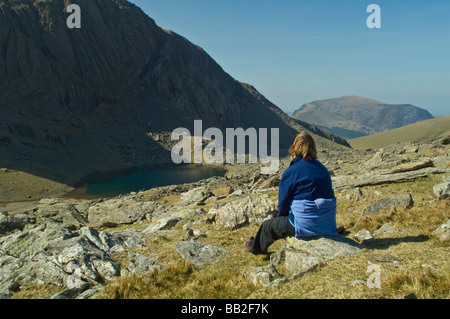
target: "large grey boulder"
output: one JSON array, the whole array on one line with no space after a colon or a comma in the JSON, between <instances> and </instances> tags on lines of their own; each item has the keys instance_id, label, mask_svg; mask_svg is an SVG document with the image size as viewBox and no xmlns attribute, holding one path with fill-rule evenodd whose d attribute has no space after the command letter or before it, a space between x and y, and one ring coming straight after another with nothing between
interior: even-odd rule
<instances>
[{"instance_id":1,"label":"large grey boulder","mask_svg":"<svg viewBox=\"0 0 450 319\"><path fill-rule=\"evenodd\" d=\"M183 258L192 263L198 268L217 263L228 255L228 250L220 247L205 244L199 241L182 241L176 243L175 249Z\"/></svg>"},{"instance_id":2,"label":"large grey boulder","mask_svg":"<svg viewBox=\"0 0 450 319\"><path fill-rule=\"evenodd\" d=\"M54 222L62 224L62 227L69 228L79 228L88 224L86 211L88 206L80 204L76 204L68 200L55 198L49 198L38 201L37 208L34 213L38 224Z\"/></svg>"},{"instance_id":3,"label":"large grey boulder","mask_svg":"<svg viewBox=\"0 0 450 319\"><path fill-rule=\"evenodd\" d=\"M306 272L317 267L319 263L328 261L340 257L346 257L355 256L361 252L362 246L355 242L345 237L338 236L336 237L323 237L305 240L301 240L293 238L285 248L285 263L287 271L295 275L301 273Z\"/></svg>"},{"instance_id":4,"label":"large grey boulder","mask_svg":"<svg viewBox=\"0 0 450 319\"><path fill-rule=\"evenodd\" d=\"M401 195L396 195L386 198L382 199L367 207L363 209L362 214L361 212L361 217L372 216L378 215L381 211L385 210L389 210L393 208L398 209L407 209L413 207L414 203L411 194L399 194Z\"/></svg>"},{"instance_id":5,"label":"large grey boulder","mask_svg":"<svg viewBox=\"0 0 450 319\"><path fill-rule=\"evenodd\" d=\"M117 197L91 206L88 211L88 220L90 225L97 227L113 227L124 224L132 224L142 220L149 219L154 214L163 214L164 208L161 204L154 202L141 202L129 197Z\"/></svg>"},{"instance_id":6,"label":"large grey boulder","mask_svg":"<svg viewBox=\"0 0 450 319\"><path fill-rule=\"evenodd\" d=\"M215 217L216 227L232 230L250 225L258 225L265 221L274 217L277 212L277 203L269 198L269 196L265 194L252 194L254 195L247 196L241 199L237 199L217 208L213 208L208 212Z\"/></svg>"}]
</instances>

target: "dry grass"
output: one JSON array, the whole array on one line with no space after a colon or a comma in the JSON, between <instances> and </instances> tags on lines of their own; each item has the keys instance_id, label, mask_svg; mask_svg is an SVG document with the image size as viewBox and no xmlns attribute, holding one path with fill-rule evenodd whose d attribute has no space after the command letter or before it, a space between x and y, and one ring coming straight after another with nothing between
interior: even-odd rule
<instances>
[{"instance_id":1,"label":"dry grass","mask_svg":"<svg viewBox=\"0 0 450 319\"><path fill-rule=\"evenodd\" d=\"M242 248L243 242L256 233L258 226L250 226L234 231L218 230L212 225L200 225L201 230L209 235L202 242L223 247L229 250L229 256L218 264L198 269L187 263L174 251L175 242L181 238L183 233L181 226L177 226L172 235L150 238L149 247L158 247L154 254L160 257L159 261L168 264L167 269L144 276L123 277L106 287L100 298L171 299L229 299L253 298L348 299L377 298L381 297L398 298L413 292L418 298L448 298L450 289L450 256L448 243L441 243L432 236L431 232L450 217L450 203L446 201L436 201L432 199L432 186L442 177L436 176L408 183L368 187L362 189L363 196L357 201L347 197L348 191L338 192L339 204L338 222L344 224L350 237L360 229L365 228L374 231L386 222L397 228L395 235L375 239L361 254L355 257L339 258L320 266L315 270L298 279L281 286L267 289L260 289L249 284L243 276L243 271L253 267L266 265L270 262L266 256L254 256L245 252ZM410 210L393 210L384 212L378 216L358 221L362 208L371 204L379 199L393 194L411 192L416 205ZM381 288L369 288L366 283L370 274L367 270L372 255L386 255L394 257L398 262L380 262ZM286 242L282 240L277 242L269 250L275 252ZM289 279L283 264L276 269ZM270 196L275 198L273 191Z\"/></svg>"},{"instance_id":2,"label":"dry grass","mask_svg":"<svg viewBox=\"0 0 450 319\"><path fill-rule=\"evenodd\" d=\"M373 232L386 222L396 227L396 232L386 237L378 237L357 256L336 259L321 265L313 271L300 278L278 287L262 289L250 285L243 275L244 270L269 264L269 259L265 256L255 256L244 251L243 243L258 230L258 226L249 226L233 231L219 230L212 224L203 223L195 226L201 233L207 234L207 238L201 238L202 242L226 248L229 252L227 257L217 264L198 269L185 261L175 250L175 244L185 236L187 232L181 224L170 230L148 238L147 244L149 250L140 252L166 265L166 269L143 276L123 276L106 285L99 298L106 299L243 299L247 298L288 299L367 299L384 297L399 298L413 292L418 298L441 299L450 298L450 250L448 242L440 242L432 235L432 231L437 228L450 217L450 201L436 201L432 195L432 186L441 180L441 176L434 176L413 182L369 187L362 188L362 195L357 201L353 196L352 190L338 191L338 222L346 227L349 238L361 228L366 228ZM412 193L415 204L410 210L391 210L374 217L358 220L362 209L380 199L395 194ZM380 269L380 288L368 288L367 281L371 274L368 270L369 263L375 255L391 256L398 262L378 262ZM55 291L45 292L48 287L28 287L13 297L18 298L35 298L57 292L58 288L53 287ZM290 277L282 263L276 268L286 279ZM286 241L280 240L270 248L271 253L277 251ZM123 254L116 257L123 265L127 264L127 255ZM275 199L277 194L271 191L270 196ZM33 293L34 288L41 289Z\"/></svg>"}]
</instances>

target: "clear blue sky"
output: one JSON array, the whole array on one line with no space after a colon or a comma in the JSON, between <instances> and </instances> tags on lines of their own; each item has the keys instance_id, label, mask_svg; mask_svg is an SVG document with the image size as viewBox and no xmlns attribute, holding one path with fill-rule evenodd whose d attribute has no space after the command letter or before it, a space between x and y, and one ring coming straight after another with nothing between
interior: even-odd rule
<instances>
[{"instance_id":1,"label":"clear blue sky","mask_svg":"<svg viewBox=\"0 0 450 319\"><path fill-rule=\"evenodd\" d=\"M235 79L252 84L271 101L287 112L293 111L306 102L349 95L357 95L393 104L409 103L426 109L436 116L450 115L450 0L345 0L341 1L329 0L131 0L148 14L162 28L172 30L200 46ZM381 29L369 29L365 23L370 14L365 11L372 2L381 6Z\"/></svg>"}]
</instances>

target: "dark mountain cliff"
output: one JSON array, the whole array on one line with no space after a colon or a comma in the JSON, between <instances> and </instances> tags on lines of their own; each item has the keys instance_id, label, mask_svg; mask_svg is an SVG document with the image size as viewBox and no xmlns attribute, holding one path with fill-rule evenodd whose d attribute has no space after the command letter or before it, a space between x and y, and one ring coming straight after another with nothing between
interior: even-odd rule
<instances>
[{"instance_id":1,"label":"dark mountain cliff","mask_svg":"<svg viewBox=\"0 0 450 319\"><path fill-rule=\"evenodd\" d=\"M316 101L305 104L293 114L294 118L300 119L320 126L346 138L353 138L394 129L421 121L434 118L428 111L409 104L395 105L388 104L365 98L354 96L348 96L339 98Z\"/></svg>"},{"instance_id":2,"label":"dark mountain cliff","mask_svg":"<svg viewBox=\"0 0 450 319\"><path fill-rule=\"evenodd\" d=\"M280 128L280 145L285 151L299 129L312 129L289 118L278 108L248 86L238 82L225 72L207 53L181 36L160 28L139 8L125 0L0 0L0 167L9 167L69 183L73 182L94 171L170 162L170 150L167 146L170 132L178 127L192 128L195 119L202 119L204 127ZM67 17L66 8L73 2L81 7L81 29L69 29L66 25ZM324 139L319 138L319 143L335 147L326 134L318 130ZM346 143L335 136L337 142Z\"/></svg>"}]
</instances>

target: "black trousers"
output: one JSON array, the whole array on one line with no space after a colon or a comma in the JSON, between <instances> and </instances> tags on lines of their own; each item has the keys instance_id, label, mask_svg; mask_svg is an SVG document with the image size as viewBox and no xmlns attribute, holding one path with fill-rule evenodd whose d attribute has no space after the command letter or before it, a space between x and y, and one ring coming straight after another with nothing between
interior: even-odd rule
<instances>
[{"instance_id":1,"label":"black trousers","mask_svg":"<svg viewBox=\"0 0 450 319\"><path fill-rule=\"evenodd\" d=\"M286 216L280 216L266 221L262 224L255 238L254 243L252 249L252 254L267 254L267 249L277 240L295 236L295 227L289 222L289 218Z\"/></svg>"}]
</instances>

